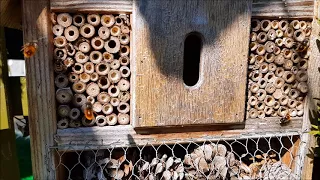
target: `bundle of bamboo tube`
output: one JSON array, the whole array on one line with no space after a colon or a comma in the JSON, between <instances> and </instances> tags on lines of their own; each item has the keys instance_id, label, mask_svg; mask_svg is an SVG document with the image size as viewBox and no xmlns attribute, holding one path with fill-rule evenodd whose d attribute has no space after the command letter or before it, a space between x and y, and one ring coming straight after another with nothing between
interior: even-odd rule
<instances>
[{"instance_id":1,"label":"bundle of bamboo tube","mask_svg":"<svg viewBox=\"0 0 320 180\"><path fill-rule=\"evenodd\" d=\"M309 43L310 45L311 24L310 22L294 20L291 21L287 20L260 20L254 19L251 24L250 47L249 46L250 54L248 60L249 68L247 118L282 117L289 115L292 117L303 116L304 112L304 99L308 90L307 82L308 76L307 77L308 59L310 54Z\"/></svg>"},{"instance_id":2,"label":"bundle of bamboo tube","mask_svg":"<svg viewBox=\"0 0 320 180\"><path fill-rule=\"evenodd\" d=\"M125 125L130 123L130 118L129 114L130 108L130 59L129 55L130 51L130 17L126 14L74 14L64 13L54 14L54 12L51 16L53 26L52 31L54 35L54 62L56 93L56 98L58 103L57 111L59 117L58 128L62 128L85 126ZM94 113L94 118L92 119L85 115L86 111Z\"/></svg>"}]
</instances>

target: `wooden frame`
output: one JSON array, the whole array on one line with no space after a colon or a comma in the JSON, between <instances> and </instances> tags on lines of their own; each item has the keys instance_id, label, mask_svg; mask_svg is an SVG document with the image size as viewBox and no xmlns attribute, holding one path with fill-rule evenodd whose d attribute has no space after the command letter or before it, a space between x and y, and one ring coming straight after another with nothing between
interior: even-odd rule
<instances>
[{"instance_id":1,"label":"wooden frame","mask_svg":"<svg viewBox=\"0 0 320 180\"><path fill-rule=\"evenodd\" d=\"M57 147L63 149L63 147L71 142L78 144L83 141L84 131L90 140L90 135L99 136L106 145L112 143L121 146L128 145L132 145L131 141L141 145L147 142L151 143L170 142L177 140L181 141L194 140L200 141L209 138L216 138L221 136L228 137L252 135L259 132L263 132L267 135L271 133L298 134L309 130L309 117L306 112L303 118L294 119L290 125L283 127L274 123L273 119L247 120L245 124L225 127L226 126L218 126L214 127L218 131L212 131L213 127L201 128L191 131L191 128L170 128L167 132L157 129L152 129L158 134L145 134L149 132L137 129L137 133L131 126L116 127L114 128L106 127L98 129L94 127L89 132L86 128L82 128L66 130L56 130L56 113L53 70L52 57L53 48L51 41L51 25L49 20L50 10L59 11L85 11L132 12L132 0L122 0L118 1L114 0L107 1L97 0L89 0L75 1L75 3L68 3L64 0L43 0L39 1L23 1L23 21L24 43L36 41L39 47L35 56L26 60L27 74L27 83L29 103L29 107L32 160L34 175L34 179L55 179L55 173L51 170L54 165L54 155L52 151L48 151L50 147ZM280 18L305 18L312 19L314 15L313 12L318 16L318 0L286 0L287 5L283 7L283 2L271 2L263 0L253 0L253 17ZM310 92L308 96L308 105L305 110L314 109L317 103L311 98L316 97L320 94L319 89L320 77L316 66L310 66L308 70ZM319 64L320 58L319 52L316 48L312 48L312 55L310 59L310 64ZM315 39L319 31L319 27L314 18L313 29L312 47L315 47ZM105 137L106 133L112 133L116 131L120 138L120 143ZM307 159L304 167L305 177L310 177L310 172L309 159ZM311 136L304 132L302 142L308 142L312 146ZM306 147L302 147L299 151L300 156L306 154Z\"/></svg>"}]
</instances>

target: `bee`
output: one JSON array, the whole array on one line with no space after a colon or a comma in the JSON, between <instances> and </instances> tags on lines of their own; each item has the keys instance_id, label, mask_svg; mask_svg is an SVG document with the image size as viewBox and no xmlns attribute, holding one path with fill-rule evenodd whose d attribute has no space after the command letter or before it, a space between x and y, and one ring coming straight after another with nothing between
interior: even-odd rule
<instances>
[{"instance_id":1,"label":"bee","mask_svg":"<svg viewBox=\"0 0 320 180\"><path fill-rule=\"evenodd\" d=\"M287 113L286 116L281 118L280 121L280 125L284 125L290 122L291 121L291 117L289 113Z\"/></svg>"},{"instance_id":2,"label":"bee","mask_svg":"<svg viewBox=\"0 0 320 180\"><path fill-rule=\"evenodd\" d=\"M92 104L90 102L86 102L85 107L84 113L86 118L86 119L91 120L95 119L94 118L94 114Z\"/></svg>"},{"instance_id":3,"label":"bee","mask_svg":"<svg viewBox=\"0 0 320 180\"><path fill-rule=\"evenodd\" d=\"M28 43L24 44L21 50L22 52L23 50L23 53L24 57L28 59L29 58L30 58L35 55L36 52L38 47L37 43L33 42Z\"/></svg>"}]
</instances>

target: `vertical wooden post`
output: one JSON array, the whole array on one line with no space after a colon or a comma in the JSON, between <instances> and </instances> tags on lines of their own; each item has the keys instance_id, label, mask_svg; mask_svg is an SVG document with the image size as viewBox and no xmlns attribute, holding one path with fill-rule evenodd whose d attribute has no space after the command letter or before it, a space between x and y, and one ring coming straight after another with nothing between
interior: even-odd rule
<instances>
[{"instance_id":1,"label":"vertical wooden post","mask_svg":"<svg viewBox=\"0 0 320 180\"><path fill-rule=\"evenodd\" d=\"M52 168L54 167L53 162L53 153L49 149L50 146L54 145L54 141L53 137L56 131L56 119L55 98L52 56L52 46L50 42L51 26L49 19L50 14L49 0L33 1L23 1L22 9L23 11L23 23L24 43L35 42L39 45L36 54L29 59L26 59L27 88L29 111L29 122L31 142L32 163L34 179L38 180L47 179L56 179Z\"/></svg>"}]
</instances>

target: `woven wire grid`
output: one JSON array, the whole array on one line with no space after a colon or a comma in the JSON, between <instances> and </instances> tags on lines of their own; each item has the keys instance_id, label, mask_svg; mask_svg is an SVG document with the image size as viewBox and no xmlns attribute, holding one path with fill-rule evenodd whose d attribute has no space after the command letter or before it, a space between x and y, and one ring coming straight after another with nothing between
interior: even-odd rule
<instances>
[{"instance_id":1,"label":"woven wire grid","mask_svg":"<svg viewBox=\"0 0 320 180\"><path fill-rule=\"evenodd\" d=\"M102 146L86 144L80 151L74 143L62 149L58 147L51 147L50 150L56 154L55 165L50 169L64 179L73 180L80 180L84 179L93 180L118 179L161 179L165 180L186 179L299 179L300 177L304 156L299 153L304 142L300 140L302 136L299 132L295 134L275 134L268 137L264 136L252 138L248 137L244 137L235 139L227 139L222 137L218 140L208 140L200 142L190 141L188 142L162 143L155 145L149 143L142 146L137 146L117 147L112 145Z\"/></svg>"}]
</instances>

